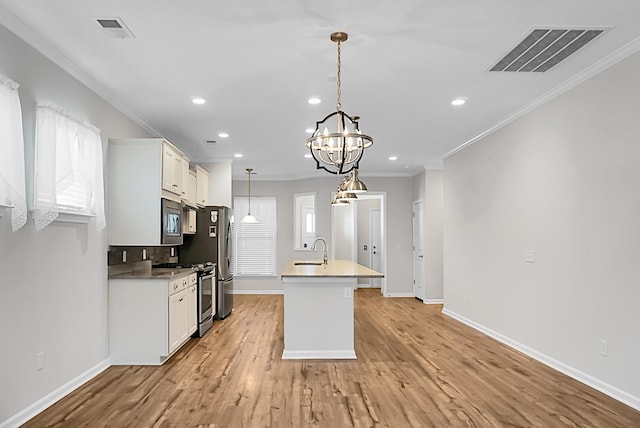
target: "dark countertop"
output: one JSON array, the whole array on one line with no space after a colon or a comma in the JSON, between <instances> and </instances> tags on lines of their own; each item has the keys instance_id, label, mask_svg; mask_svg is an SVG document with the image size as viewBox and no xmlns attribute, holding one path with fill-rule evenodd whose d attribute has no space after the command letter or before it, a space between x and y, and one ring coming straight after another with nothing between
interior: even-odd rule
<instances>
[{"instance_id":1,"label":"dark countertop","mask_svg":"<svg viewBox=\"0 0 640 428\"><path fill-rule=\"evenodd\" d=\"M113 275L110 275L108 279L157 279L170 280L177 279L188 276L190 274L196 272L190 268L151 268L142 270L122 273Z\"/></svg>"}]
</instances>

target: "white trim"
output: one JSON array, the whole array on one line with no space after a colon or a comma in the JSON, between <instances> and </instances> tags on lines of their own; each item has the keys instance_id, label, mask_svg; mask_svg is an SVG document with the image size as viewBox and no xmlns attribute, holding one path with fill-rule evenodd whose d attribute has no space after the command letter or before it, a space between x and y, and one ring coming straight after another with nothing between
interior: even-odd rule
<instances>
[{"instance_id":1,"label":"white trim","mask_svg":"<svg viewBox=\"0 0 640 428\"><path fill-rule=\"evenodd\" d=\"M357 359L355 351L351 350L320 350L298 351L288 351L285 349L282 355L282 359Z\"/></svg>"},{"instance_id":2,"label":"white trim","mask_svg":"<svg viewBox=\"0 0 640 428\"><path fill-rule=\"evenodd\" d=\"M233 294L244 295L282 295L284 294L284 290L265 289L266 290L233 290Z\"/></svg>"},{"instance_id":3,"label":"white trim","mask_svg":"<svg viewBox=\"0 0 640 428\"><path fill-rule=\"evenodd\" d=\"M444 304L444 299L425 299L423 302L424 304L433 305Z\"/></svg>"},{"instance_id":4,"label":"white trim","mask_svg":"<svg viewBox=\"0 0 640 428\"><path fill-rule=\"evenodd\" d=\"M552 358L544 354L518 342L447 309L443 309L442 313L463 323L495 339L512 348L517 350L542 363L570 377L605 394L637 410L640 410L640 398L621 390L590 375Z\"/></svg>"},{"instance_id":5,"label":"white trim","mask_svg":"<svg viewBox=\"0 0 640 428\"><path fill-rule=\"evenodd\" d=\"M45 396L24 409L4 421L0 422L0 428L18 427L34 417L87 382L94 378L112 365L109 357L91 368Z\"/></svg>"},{"instance_id":6,"label":"white trim","mask_svg":"<svg viewBox=\"0 0 640 428\"><path fill-rule=\"evenodd\" d=\"M607 69L637 52L640 51L640 36L591 66L576 74L522 108L514 112L495 124L491 126L447 153L442 158L445 159L473 144L504 127L534 110Z\"/></svg>"},{"instance_id":7,"label":"white trim","mask_svg":"<svg viewBox=\"0 0 640 428\"><path fill-rule=\"evenodd\" d=\"M415 295L411 292L409 293L387 293L386 292L385 297L415 297Z\"/></svg>"}]
</instances>

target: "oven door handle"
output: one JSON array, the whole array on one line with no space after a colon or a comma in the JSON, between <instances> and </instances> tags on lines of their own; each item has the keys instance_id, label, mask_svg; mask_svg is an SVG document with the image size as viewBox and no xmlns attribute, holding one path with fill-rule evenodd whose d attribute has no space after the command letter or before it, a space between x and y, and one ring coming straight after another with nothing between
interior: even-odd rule
<instances>
[{"instance_id":1,"label":"oven door handle","mask_svg":"<svg viewBox=\"0 0 640 428\"><path fill-rule=\"evenodd\" d=\"M215 274L210 274L202 276L199 278L203 280L213 278L215 277Z\"/></svg>"}]
</instances>

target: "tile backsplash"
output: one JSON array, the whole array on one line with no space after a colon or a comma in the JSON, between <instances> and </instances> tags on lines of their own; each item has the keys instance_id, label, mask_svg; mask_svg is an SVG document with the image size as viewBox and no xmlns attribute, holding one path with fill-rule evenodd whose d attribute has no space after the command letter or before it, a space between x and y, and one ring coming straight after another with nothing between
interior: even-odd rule
<instances>
[{"instance_id":1,"label":"tile backsplash","mask_svg":"<svg viewBox=\"0 0 640 428\"><path fill-rule=\"evenodd\" d=\"M176 247L149 247L126 246L122 247L110 247L108 253L108 266L113 266L125 264L132 264L147 260L150 260L152 264L163 263L170 263L178 261L178 252Z\"/></svg>"},{"instance_id":2,"label":"tile backsplash","mask_svg":"<svg viewBox=\"0 0 640 428\"><path fill-rule=\"evenodd\" d=\"M114 275L133 272L146 271L151 269L152 264L165 263L174 263L178 262L178 252L176 247L143 247L133 246L115 247L109 247L108 256L108 273L110 277Z\"/></svg>"}]
</instances>

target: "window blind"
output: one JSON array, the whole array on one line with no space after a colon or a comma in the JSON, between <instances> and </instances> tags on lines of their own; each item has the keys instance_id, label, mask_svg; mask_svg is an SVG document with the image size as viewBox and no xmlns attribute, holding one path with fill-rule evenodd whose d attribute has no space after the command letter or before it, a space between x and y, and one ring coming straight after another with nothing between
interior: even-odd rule
<instances>
[{"instance_id":1,"label":"window blind","mask_svg":"<svg viewBox=\"0 0 640 428\"><path fill-rule=\"evenodd\" d=\"M235 197L234 202L234 211L236 220L232 226L232 230L234 242L232 254L232 270L235 276L271 276L276 275L276 246L277 236L276 197L251 197L251 212L257 219L258 223L242 223L238 221L249 211L248 198L244 197Z\"/></svg>"}]
</instances>

